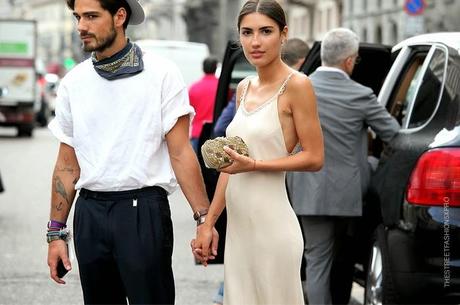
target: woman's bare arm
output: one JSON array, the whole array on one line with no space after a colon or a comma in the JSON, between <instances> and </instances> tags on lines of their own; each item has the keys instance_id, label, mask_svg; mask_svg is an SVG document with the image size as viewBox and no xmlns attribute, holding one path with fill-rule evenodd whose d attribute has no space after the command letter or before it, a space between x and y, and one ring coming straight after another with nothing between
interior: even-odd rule
<instances>
[{"instance_id":1,"label":"woman's bare arm","mask_svg":"<svg viewBox=\"0 0 460 305\"><path fill-rule=\"evenodd\" d=\"M228 148L225 148L226 152L230 155L233 160L233 164L220 171L231 174L252 171L317 171L322 167L324 160L324 152L322 132L317 112L316 99L313 88L309 79L305 76L296 76L291 79L288 89L285 93L292 113L295 128L302 150L296 154L272 160L255 160L249 157L243 156Z\"/></svg>"}]
</instances>

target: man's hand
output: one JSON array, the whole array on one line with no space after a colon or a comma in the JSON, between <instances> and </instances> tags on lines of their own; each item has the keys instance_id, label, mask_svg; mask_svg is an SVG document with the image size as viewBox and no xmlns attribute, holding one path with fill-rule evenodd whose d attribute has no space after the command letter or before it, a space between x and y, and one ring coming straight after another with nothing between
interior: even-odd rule
<instances>
[{"instance_id":1,"label":"man's hand","mask_svg":"<svg viewBox=\"0 0 460 305\"><path fill-rule=\"evenodd\" d=\"M53 280L59 284L65 284L65 281L59 278L57 274L57 268L59 260L63 260L62 261L66 269L69 271L72 269L70 261L68 255L68 248L66 242L63 240L56 240L49 243L48 252L48 264L50 271L50 276Z\"/></svg>"},{"instance_id":2,"label":"man's hand","mask_svg":"<svg viewBox=\"0 0 460 305\"><path fill-rule=\"evenodd\" d=\"M196 238L191 241L191 245L192 251L196 259L200 261L206 268L207 265L207 261L214 259L217 254L219 236L217 231L214 227L210 228L204 224L197 227Z\"/></svg>"}]
</instances>

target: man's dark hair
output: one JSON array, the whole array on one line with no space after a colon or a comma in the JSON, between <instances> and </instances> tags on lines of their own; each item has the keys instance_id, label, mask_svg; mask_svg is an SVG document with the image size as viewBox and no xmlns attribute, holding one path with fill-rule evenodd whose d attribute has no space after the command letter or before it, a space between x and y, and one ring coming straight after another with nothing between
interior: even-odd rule
<instances>
[{"instance_id":1,"label":"man's dark hair","mask_svg":"<svg viewBox=\"0 0 460 305\"><path fill-rule=\"evenodd\" d=\"M287 40L282 49L281 55L282 59L287 65L292 66L297 63L300 59L304 59L309 51L309 48L307 44L302 40L298 38L292 38Z\"/></svg>"},{"instance_id":2,"label":"man's dark hair","mask_svg":"<svg viewBox=\"0 0 460 305\"><path fill-rule=\"evenodd\" d=\"M210 56L211 57L207 57L203 62L203 70L205 74L214 74L217 68L217 65L218 61L216 57Z\"/></svg>"},{"instance_id":3,"label":"man's dark hair","mask_svg":"<svg viewBox=\"0 0 460 305\"><path fill-rule=\"evenodd\" d=\"M123 7L126 11L127 12L127 16L126 20L123 25L123 28L126 29L128 25L131 14L131 10L127 2L123 0L97 0L100 4L103 9L109 11L112 16L114 16L119 9ZM66 0L68 8L69 7L73 12L75 4L75 0Z\"/></svg>"}]
</instances>

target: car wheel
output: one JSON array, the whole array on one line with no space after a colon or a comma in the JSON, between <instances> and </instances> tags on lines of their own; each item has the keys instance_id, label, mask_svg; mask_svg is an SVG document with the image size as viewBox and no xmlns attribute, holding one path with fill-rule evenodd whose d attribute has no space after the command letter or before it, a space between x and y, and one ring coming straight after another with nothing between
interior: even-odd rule
<instances>
[{"instance_id":1,"label":"car wheel","mask_svg":"<svg viewBox=\"0 0 460 305\"><path fill-rule=\"evenodd\" d=\"M387 244L386 246L385 231L383 225L380 225L376 230L373 244L370 251L365 290L364 304L376 305L391 304L396 304L396 297L389 266Z\"/></svg>"}]
</instances>

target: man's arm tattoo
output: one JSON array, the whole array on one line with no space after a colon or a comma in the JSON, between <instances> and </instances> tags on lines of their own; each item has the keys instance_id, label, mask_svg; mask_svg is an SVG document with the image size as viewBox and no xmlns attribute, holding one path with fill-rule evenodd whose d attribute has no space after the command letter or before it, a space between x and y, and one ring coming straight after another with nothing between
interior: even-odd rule
<instances>
[{"instance_id":1,"label":"man's arm tattoo","mask_svg":"<svg viewBox=\"0 0 460 305\"><path fill-rule=\"evenodd\" d=\"M59 176L56 176L54 180L55 180L55 184L56 192L64 198L69 206L71 205L71 201L65 189L65 187L62 181Z\"/></svg>"},{"instance_id":2,"label":"man's arm tattoo","mask_svg":"<svg viewBox=\"0 0 460 305\"><path fill-rule=\"evenodd\" d=\"M65 172L73 174L75 170L75 169L69 166L63 166L65 167L60 167L55 170L58 172Z\"/></svg>"},{"instance_id":3,"label":"man's arm tattoo","mask_svg":"<svg viewBox=\"0 0 460 305\"><path fill-rule=\"evenodd\" d=\"M60 203L56 205L56 210L58 211L62 211L62 208L63 202L60 202Z\"/></svg>"}]
</instances>

